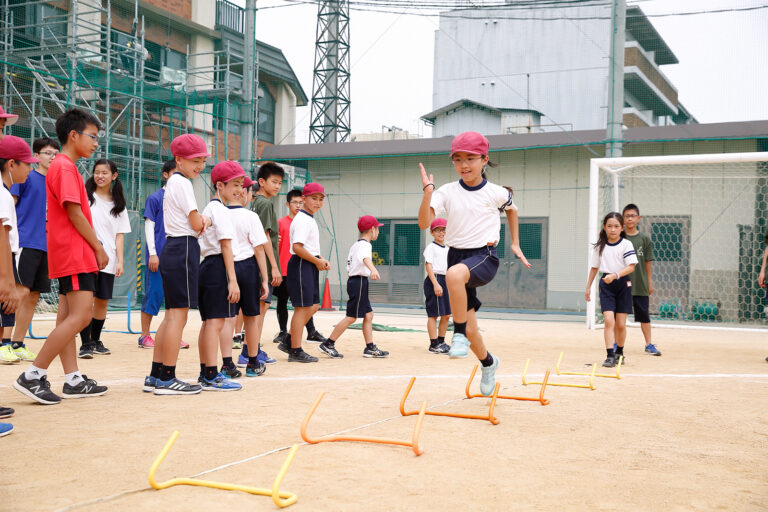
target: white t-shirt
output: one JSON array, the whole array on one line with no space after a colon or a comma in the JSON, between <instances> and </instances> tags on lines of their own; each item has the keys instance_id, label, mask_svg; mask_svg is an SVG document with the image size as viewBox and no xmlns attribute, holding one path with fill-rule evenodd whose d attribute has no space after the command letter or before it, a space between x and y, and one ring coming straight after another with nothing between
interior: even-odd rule
<instances>
[{"instance_id":1,"label":"white t-shirt","mask_svg":"<svg viewBox=\"0 0 768 512\"><path fill-rule=\"evenodd\" d=\"M198 209L192 184L190 180L178 172L174 172L166 184L166 189L163 204L164 226L167 237L192 236L197 236L198 233L192 228L189 222L189 213Z\"/></svg>"},{"instance_id":2,"label":"white t-shirt","mask_svg":"<svg viewBox=\"0 0 768 512\"><path fill-rule=\"evenodd\" d=\"M447 223L445 241L447 246L459 249L479 248L491 244L496 245L499 241L501 223L500 218L501 212L511 209L517 210L510 190L484 180L480 185L471 188L465 185L461 179L444 185L435 191L431 199L430 205L436 216L446 217Z\"/></svg>"},{"instance_id":3,"label":"white t-shirt","mask_svg":"<svg viewBox=\"0 0 768 512\"><path fill-rule=\"evenodd\" d=\"M598 268L601 273L617 273L630 264L637 264L638 260L636 254L633 244L625 238L622 238L614 244L606 244L601 255L598 252L598 248L594 246L590 258L590 267L594 268Z\"/></svg>"},{"instance_id":4,"label":"white t-shirt","mask_svg":"<svg viewBox=\"0 0 768 512\"><path fill-rule=\"evenodd\" d=\"M9 237L10 246L12 253L17 254L19 250L19 241L17 219L15 204L13 197L8 189L3 185L0 192L0 221L2 222L2 226L10 226Z\"/></svg>"},{"instance_id":5,"label":"white t-shirt","mask_svg":"<svg viewBox=\"0 0 768 512\"><path fill-rule=\"evenodd\" d=\"M203 214L211 218L211 226L204 232L199 241L202 258L213 255L222 254L220 240L233 240L235 235L235 229L233 220L229 209L217 199L213 199L204 209Z\"/></svg>"},{"instance_id":6,"label":"white t-shirt","mask_svg":"<svg viewBox=\"0 0 768 512\"><path fill-rule=\"evenodd\" d=\"M90 206L95 234L102 245L109 258L108 264L101 272L109 274L115 274L118 260L116 246L116 235L119 233L131 233L131 227L127 207L116 217L112 215L111 211L114 207L114 202L104 200L94 193L94 202Z\"/></svg>"},{"instance_id":7,"label":"white t-shirt","mask_svg":"<svg viewBox=\"0 0 768 512\"><path fill-rule=\"evenodd\" d=\"M371 273L370 269L365 265L363 260L367 258L372 261L372 244L368 241L364 239L359 239L351 246L348 257L346 269L349 276L362 276L369 277Z\"/></svg>"},{"instance_id":8,"label":"white t-shirt","mask_svg":"<svg viewBox=\"0 0 768 512\"><path fill-rule=\"evenodd\" d=\"M423 253L425 263L431 263L434 274L445 275L447 271L447 259L449 247L441 245L433 241L432 243L428 244Z\"/></svg>"},{"instance_id":9,"label":"white t-shirt","mask_svg":"<svg viewBox=\"0 0 768 512\"><path fill-rule=\"evenodd\" d=\"M254 256L254 247L267 243L267 238L261 222L257 214L249 209L241 206L229 206L231 218L235 228L235 234L232 244L234 256L234 261L242 261Z\"/></svg>"},{"instance_id":10,"label":"white t-shirt","mask_svg":"<svg viewBox=\"0 0 768 512\"><path fill-rule=\"evenodd\" d=\"M290 228L290 253L295 254L293 247L293 243L301 243L308 252L314 256L319 256L321 253L319 238L319 229L313 216L301 209L292 222Z\"/></svg>"}]
</instances>

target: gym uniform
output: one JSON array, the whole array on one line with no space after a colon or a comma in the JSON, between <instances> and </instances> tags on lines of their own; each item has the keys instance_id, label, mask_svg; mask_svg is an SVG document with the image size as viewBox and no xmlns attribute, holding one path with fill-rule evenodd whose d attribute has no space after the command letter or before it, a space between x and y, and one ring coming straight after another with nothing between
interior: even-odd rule
<instances>
[{"instance_id":1,"label":"gym uniform","mask_svg":"<svg viewBox=\"0 0 768 512\"><path fill-rule=\"evenodd\" d=\"M435 293L433 284L428 275L425 279L424 284L425 305L428 317L432 318L439 317L451 314L449 295L445 276L448 267L447 260L449 249L447 246L438 244L434 241L426 247L423 254L426 263L430 263L437 282L442 287L443 291L442 296L438 297Z\"/></svg>"},{"instance_id":2,"label":"gym uniform","mask_svg":"<svg viewBox=\"0 0 768 512\"><path fill-rule=\"evenodd\" d=\"M16 212L13 198L9 190L3 185L0 189L0 221L4 230L6 225L10 227L8 232L12 262L12 268L14 276L18 277L18 273L16 267L16 255L19 250L19 241ZM6 314L2 308L2 304L0 304L0 327L13 327L15 324L15 314Z\"/></svg>"},{"instance_id":3,"label":"gym uniform","mask_svg":"<svg viewBox=\"0 0 768 512\"><path fill-rule=\"evenodd\" d=\"M369 300L369 278L371 274L370 270L364 263L364 259L368 259L372 262L372 244L368 241L364 239L359 239L352 246L349 251L346 269L348 273L347 288L348 299L346 311L346 316L354 318L363 318L368 313L373 311Z\"/></svg>"},{"instance_id":4,"label":"gym uniform","mask_svg":"<svg viewBox=\"0 0 768 512\"><path fill-rule=\"evenodd\" d=\"M111 213L115 202L104 200L94 193L91 208L95 233L102 245L109 258L108 263L104 269L98 272L96 280L96 288L94 292L95 297L104 300L112 299L115 276L118 260L116 244L116 235L120 233L124 234L132 232L126 207L116 217Z\"/></svg>"},{"instance_id":5,"label":"gym uniform","mask_svg":"<svg viewBox=\"0 0 768 512\"><path fill-rule=\"evenodd\" d=\"M235 228L228 208L218 199L214 199L204 208L203 215L211 218L211 225L202 235L199 242L201 255L203 260L199 267L198 295L200 316L203 321L216 318L228 318L236 316L236 306L228 301L228 278L221 248L221 240L233 240L235 233Z\"/></svg>"},{"instance_id":6,"label":"gym uniform","mask_svg":"<svg viewBox=\"0 0 768 512\"><path fill-rule=\"evenodd\" d=\"M302 209L297 214L290 226L290 251L292 255L288 263L287 274L288 288L291 301L294 307L310 307L319 303L319 271L314 264L296 255L293 248L294 243L302 243L305 249L314 256L319 257L320 253L319 230L316 222L312 215Z\"/></svg>"},{"instance_id":7,"label":"gym uniform","mask_svg":"<svg viewBox=\"0 0 768 512\"><path fill-rule=\"evenodd\" d=\"M620 238L615 244L606 243L601 256L597 247L593 248L590 258L590 268L599 268L603 278L608 274L618 273L630 264L637 264L638 260L632 242L624 238ZM624 276L607 284L601 279L599 283L599 294L602 312L609 311L628 314L632 313L632 283L629 276Z\"/></svg>"},{"instance_id":8,"label":"gym uniform","mask_svg":"<svg viewBox=\"0 0 768 512\"><path fill-rule=\"evenodd\" d=\"M235 271L240 292L240 301L235 306L235 312L242 310L244 316L256 316L260 314L260 301L262 277L254 253L254 248L267 243L267 238L259 217L255 212L241 206L229 206L231 219L234 226L234 238L232 242L232 246L234 257Z\"/></svg>"},{"instance_id":9,"label":"gym uniform","mask_svg":"<svg viewBox=\"0 0 768 512\"><path fill-rule=\"evenodd\" d=\"M15 275L16 281L34 292L47 293L51 290L48 268L46 236L46 193L45 176L34 170L29 173L25 182L21 184L13 184L10 190L12 195L18 198L16 209L18 226L19 248L15 260L17 268Z\"/></svg>"},{"instance_id":10,"label":"gym uniform","mask_svg":"<svg viewBox=\"0 0 768 512\"><path fill-rule=\"evenodd\" d=\"M154 243L152 247L146 242L145 247L145 262L146 268L145 281L145 292L142 303L141 311L154 316L158 315L163 302L163 292L162 277L159 270L152 272L149 268L149 256L161 254L166 241L166 236L163 219L163 206L165 190L164 187L149 196L146 200L144 214L146 231L146 220L152 223L153 233L146 233L147 240L152 237Z\"/></svg>"},{"instance_id":11,"label":"gym uniform","mask_svg":"<svg viewBox=\"0 0 768 512\"><path fill-rule=\"evenodd\" d=\"M258 216L265 232L269 230L269 237L272 247L276 264L280 269L279 240L279 225L275 211L271 200L260 194L255 194L253 202L252 209ZM271 266L269 258L266 259L269 288L267 298L261 301L270 304L274 289L271 283Z\"/></svg>"},{"instance_id":12,"label":"gym uniform","mask_svg":"<svg viewBox=\"0 0 768 512\"><path fill-rule=\"evenodd\" d=\"M639 232L634 235L625 235L625 238L630 241L635 249L638 262L633 273L629 275L632 283L632 295L634 319L638 322L643 323L650 323L649 306L649 296L648 277L645 262L654 260L653 247L650 237L643 233Z\"/></svg>"}]
</instances>

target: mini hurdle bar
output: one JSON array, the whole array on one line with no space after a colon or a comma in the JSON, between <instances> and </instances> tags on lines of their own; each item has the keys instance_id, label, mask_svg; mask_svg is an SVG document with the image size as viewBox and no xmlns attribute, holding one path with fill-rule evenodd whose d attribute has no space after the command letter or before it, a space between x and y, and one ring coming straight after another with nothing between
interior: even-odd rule
<instances>
[{"instance_id":1,"label":"mini hurdle bar","mask_svg":"<svg viewBox=\"0 0 768 512\"><path fill-rule=\"evenodd\" d=\"M597 365L593 364L592 371L588 384L574 384L570 383L552 382L550 381L546 384L549 386L557 386L566 387L581 388L585 388L593 390L595 389L594 382L594 373ZM530 361L531 360L527 358L524 370L522 376L522 381L523 385L533 385L542 384L542 382L537 382L527 381L526 377Z\"/></svg>"},{"instance_id":2,"label":"mini hurdle bar","mask_svg":"<svg viewBox=\"0 0 768 512\"><path fill-rule=\"evenodd\" d=\"M544 398L544 394L550 374L549 370L547 370L544 379L541 384L540 392L538 397L524 397L512 396L498 395L496 399L505 399L523 401L538 401L542 406L550 404L550 400ZM470 394L470 388L477 371L479 365L475 365L467 382L465 390L465 394L467 398L488 398L484 395L480 394Z\"/></svg>"},{"instance_id":3,"label":"mini hurdle bar","mask_svg":"<svg viewBox=\"0 0 768 512\"><path fill-rule=\"evenodd\" d=\"M500 383L496 383L493 394L485 398L491 398L489 410L487 415L477 415L458 413L453 413L434 411L426 411L423 405L424 414L428 415L482 420L490 421L494 425L499 424L500 420L493 415L500 387ZM414 384L416 378L412 377L402 398L400 404L400 412L402 416L407 416L419 414L423 412L414 410L410 411L405 411L405 403Z\"/></svg>"},{"instance_id":4,"label":"mini hurdle bar","mask_svg":"<svg viewBox=\"0 0 768 512\"><path fill-rule=\"evenodd\" d=\"M595 373L595 366L593 363L593 372L582 372L560 371L560 365L563 358L564 352L561 352L558 359L556 367L556 371L557 375L573 375L590 376L606 378L610 378L621 379L620 370L623 360L623 355L619 357L619 361L616 367L616 374L603 374Z\"/></svg>"}]
</instances>

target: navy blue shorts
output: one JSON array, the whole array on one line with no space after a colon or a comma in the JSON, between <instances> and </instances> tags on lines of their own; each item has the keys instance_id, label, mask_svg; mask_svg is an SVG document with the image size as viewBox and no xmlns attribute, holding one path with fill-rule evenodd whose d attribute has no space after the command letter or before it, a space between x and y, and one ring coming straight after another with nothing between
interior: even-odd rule
<instances>
[{"instance_id":1,"label":"navy blue shorts","mask_svg":"<svg viewBox=\"0 0 768 512\"><path fill-rule=\"evenodd\" d=\"M368 313L373 311L369 299L369 277L356 275L358 276L349 276L347 283L347 289L348 299L346 311L346 316L354 318L363 318Z\"/></svg>"},{"instance_id":2,"label":"navy blue shorts","mask_svg":"<svg viewBox=\"0 0 768 512\"><path fill-rule=\"evenodd\" d=\"M602 274L599 285L599 293L601 304L601 312L611 311L615 313L624 313L628 314L632 313L632 293L631 282L629 276L625 276L610 283L606 284L602 279L606 274Z\"/></svg>"},{"instance_id":3,"label":"navy blue shorts","mask_svg":"<svg viewBox=\"0 0 768 512\"><path fill-rule=\"evenodd\" d=\"M288 262L287 273L287 283L290 299L294 307L310 307L315 304L319 304L319 271L315 265L293 254Z\"/></svg>"},{"instance_id":4,"label":"navy blue shorts","mask_svg":"<svg viewBox=\"0 0 768 512\"><path fill-rule=\"evenodd\" d=\"M18 269L14 272L16 282L28 288L33 292L47 293L51 291L51 285L48 272L48 265L47 252L42 250L30 248L20 248L19 252L14 259Z\"/></svg>"},{"instance_id":5,"label":"navy blue shorts","mask_svg":"<svg viewBox=\"0 0 768 512\"><path fill-rule=\"evenodd\" d=\"M467 310L477 310L481 307L482 303L477 297L477 293L476 288L484 285L490 282L495 277L499 264L499 260L494 246L485 246L485 247L470 249L463 249L449 248L447 260L448 268L460 263L466 265L470 272L470 278L466 285L467 301Z\"/></svg>"},{"instance_id":6,"label":"navy blue shorts","mask_svg":"<svg viewBox=\"0 0 768 512\"><path fill-rule=\"evenodd\" d=\"M426 311L429 318L439 317L451 314L449 295L445 275L439 274L435 274L436 279L443 290L443 295L439 297L435 295L432 281L427 277L424 282L424 293L426 301Z\"/></svg>"},{"instance_id":7,"label":"navy blue shorts","mask_svg":"<svg viewBox=\"0 0 768 512\"><path fill-rule=\"evenodd\" d=\"M94 297L99 299L106 300L112 299L114 285L115 275L99 271L96 276L96 283L94 293Z\"/></svg>"},{"instance_id":8,"label":"navy blue shorts","mask_svg":"<svg viewBox=\"0 0 768 512\"><path fill-rule=\"evenodd\" d=\"M649 306L649 296L632 296L634 319L636 322L643 323L650 323Z\"/></svg>"},{"instance_id":9,"label":"navy blue shorts","mask_svg":"<svg viewBox=\"0 0 768 512\"><path fill-rule=\"evenodd\" d=\"M235 270L238 284L240 291L240 302L236 305L235 312L242 311L244 316L256 316L260 314L261 277L256 259L253 256L245 260L235 262Z\"/></svg>"},{"instance_id":10,"label":"navy blue shorts","mask_svg":"<svg viewBox=\"0 0 768 512\"><path fill-rule=\"evenodd\" d=\"M64 295L74 291L89 291L94 292L96 288L97 272L92 273L83 273L67 276L58 277L59 289L59 294Z\"/></svg>"},{"instance_id":11,"label":"navy blue shorts","mask_svg":"<svg viewBox=\"0 0 768 512\"><path fill-rule=\"evenodd\" d=\"M203 321L212 319L236 317L236 306L228 301L228 281L225 264L221 254L206 257L200 265L198 291L200 316Z\"/></svg>"},{"instance_id":12,"label":"navy blue shorts","mask_svg":"<svg viewBox=\"0 0 768 512\"><path fill-rule=\"evenodd\" d=\"M141 311L152 316L157 316L163 303L163 282L159 270L154 272L145 267L144 280L145 292L142 301Z\"/></svg>"},{"instance_id":13,"label":"navy blue shorts","mask_svg":"<svg viewBox=\"0 0 768 512\"><path fill-rule=\"evenodd\" d=\"M198 281L200 265L200 248L197 238L193 236L183 236L181 237L168 237L160 255L159 271L162 277L163 290L166 304L166 308L196 308L198 304Z\"/></svg>"}]
</instances>

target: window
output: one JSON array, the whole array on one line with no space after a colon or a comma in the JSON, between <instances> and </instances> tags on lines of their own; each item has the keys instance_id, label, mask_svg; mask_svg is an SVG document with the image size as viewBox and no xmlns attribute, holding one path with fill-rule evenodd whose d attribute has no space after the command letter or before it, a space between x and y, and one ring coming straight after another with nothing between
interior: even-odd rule
<instances>
[{"instance_id":1,"label":"window","mask_svg":"<svg viewBox=\"0 0 768 512\"><path fill-rule=\"evenodd\" d=\"M683 224L678 222L652 222L651 236L654 249L655 261L680 262L683 260Z\"/></svg>"},{"instance_id":2,"label":"window","mask_svg":"<svg viewBox=\"0 0 768 512\"><path fill-rule=\"evenodd\" d=\"M538 259L542 259L542 224L536 222L532 223L519 223L519 240L521 250L528 260ZM500 234L499 243L497 247L497 254L500 260L505 257L508 246L506 239L508 229L506 225L502 223L500 230Z\"/></svg>"},{"instance_id":3,"label":"window","mask_svg":"<svg viewBox=\"0 0 768 512\"><path fill-rule=\"evenodd\" d=\"M395 224L394 237L394 265L407 265L411 266L420 264L421 254L421 231L417 224L399 224Z\"/></svg>"},{"instance_id":4,"label":"window","mask_svg":"<svg viewBox=\"0 0 768 512\"><path fill-rule=\"evenodd\" d=\"M391 222L387 220L379 220L384 225L379 228L379 234L378 239L372 242L372 248L373 264L377 266L390 264L389 252L390 236Z\"/></svg>"},{"instance_id":5,"label":"window","mask_svg":"<svg viewBox=\"0 0 768 512\"><path fill-rule=\"evenodd\" d=\"M259 82L258 117L258 140L270 143L275 143L275 100L265 85Z\"/></svg>"},{"instance_id":6,"label":"window","mask_svg":"<svg viewBox=\"0 0 768 512\"><path fill-rule=\"evenodd\" d=\"M164 50L164 61L163 65L170 68L177 70L182 70L186 69L186 55L166 47Z\"/></svg>"}]
</instances>

